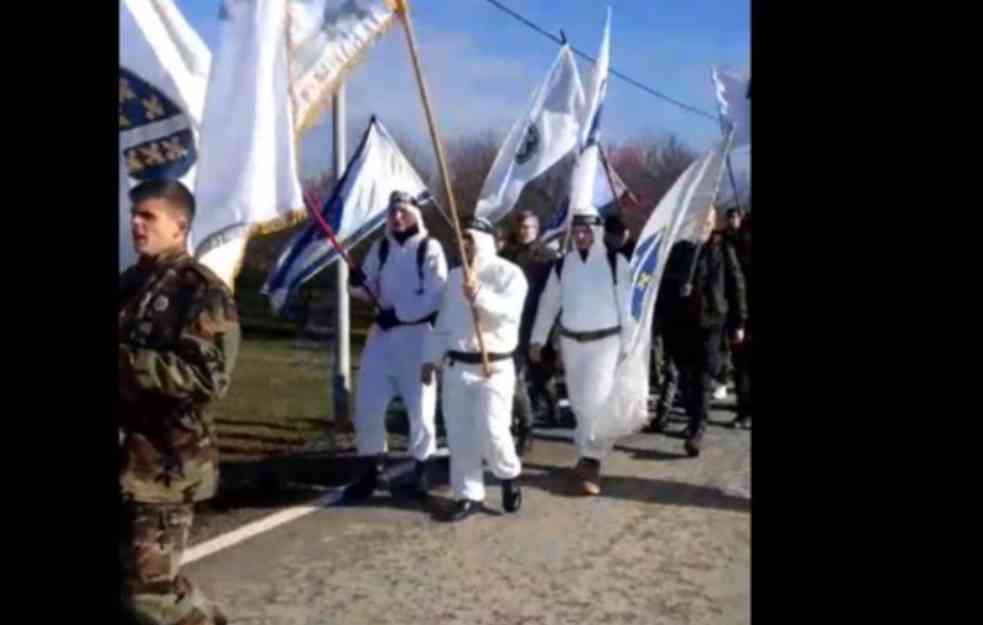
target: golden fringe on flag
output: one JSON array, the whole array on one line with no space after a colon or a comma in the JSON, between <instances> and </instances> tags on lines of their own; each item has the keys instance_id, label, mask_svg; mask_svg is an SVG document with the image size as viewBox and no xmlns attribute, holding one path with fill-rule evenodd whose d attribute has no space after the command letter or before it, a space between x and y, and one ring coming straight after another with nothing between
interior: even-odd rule
<instances>
[{"instance_id":1,"label":"golden fringe on flag","mask_svg":"<svg viewBox=\"0 0 983 625\"><path fill-rule=\"evenodd\" d=\"M288 33L291 69L291 92L295 115L295 127L298 137L318 123L330 104L330 95L344 82L352 69L363 61L367 52L391 26L400 5L396 0L364 0L360 2L347 3L334 14L320 15L313 19L299 12L299 4L291 3Z\"/></svg>"}]
</instances>

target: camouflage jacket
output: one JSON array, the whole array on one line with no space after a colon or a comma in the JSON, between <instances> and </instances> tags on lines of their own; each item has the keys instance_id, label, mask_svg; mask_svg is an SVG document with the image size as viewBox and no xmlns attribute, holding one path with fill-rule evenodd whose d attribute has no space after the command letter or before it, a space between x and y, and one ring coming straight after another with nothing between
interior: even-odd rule
<instances>
[{"instance_id":1,"label":"camouflage jacket","mask_svg":"<svg viewBox=\"0 0 983 625\"><path fill-rule=\"evenodd\" d=\"M237 310L230 293L220 279L182 250L150 263L140 263L124 272L119 281L120 293L118 324L119 358L120 489L124 499L147 503L188 503L214 497L218 478L218 451L214 424L207 412L208 403L226 394L239 347L240 333Z\"/></svg>"}]
</instances>

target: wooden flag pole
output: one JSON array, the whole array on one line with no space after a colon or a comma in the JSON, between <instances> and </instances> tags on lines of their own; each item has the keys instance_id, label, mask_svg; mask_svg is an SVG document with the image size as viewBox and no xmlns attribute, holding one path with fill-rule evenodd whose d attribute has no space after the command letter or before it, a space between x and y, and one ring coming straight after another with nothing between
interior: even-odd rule
<instances>
[{"instance_id":1,"label":"wooden flag pole","mask_svg":"<svg viewBox=\"0 0 983 625\"><path fill-rule=\"evenodd\" d=\"M441 142L436 127L425 82L423 77L407 0L396 0L396 9L401 15L415 74L430 132L439 165L444 190L447 197L465 276L469 281L473 274L466 255L455 199L450 185L448 172ZM473 302L469 303L481 353L485 377L491 377L491 368L477 312Z\"/></svg>"}]
</instances>

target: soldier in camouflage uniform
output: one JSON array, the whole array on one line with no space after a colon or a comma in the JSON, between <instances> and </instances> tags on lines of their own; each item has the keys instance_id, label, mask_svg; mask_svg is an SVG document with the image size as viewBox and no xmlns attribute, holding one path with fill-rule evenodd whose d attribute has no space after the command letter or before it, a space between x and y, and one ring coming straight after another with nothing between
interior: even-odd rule
<instances>
[{"instance_id":1,"label":"soldier in camouflage uniform","mask_svg":"<svg viewBox=\"0 0 983 625\"><path fill-rule=\"evenodd\" d=\"M238 351L240 332L236 307L228 289L218 277L187 254L187 236L195 210L193 195L180 182L163 180L142 183L131 191L133 240L140 261L121 275L118 333L121 529L122 609L132 622L165 625L220 625L228 621L179 571L193 517L193 504L215 495L218 478L218 449L213 421L206 411L208 404L226 393Z\"/></svg>"}]
</instances>

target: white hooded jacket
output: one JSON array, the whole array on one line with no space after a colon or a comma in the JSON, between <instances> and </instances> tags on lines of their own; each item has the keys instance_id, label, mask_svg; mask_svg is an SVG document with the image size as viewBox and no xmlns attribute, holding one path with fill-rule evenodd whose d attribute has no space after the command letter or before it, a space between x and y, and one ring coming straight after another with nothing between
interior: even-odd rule
<instances>
[{"instance_id":1,"label":"white hooded jacket","mask_svg":"<svg viewBox=\"0 0 983 625\"><path fill-rule=\"evenodd\" d=\"M377 298L383 308L394 308L397 317L401 322L411 323L420 321L438 310L447 277L447 264L440 242L434 238L430 239L424 256L422 285L419 276L417 261L417 249L427 236L427 230L420 213L415 206L409 209L415 214L418 231L401 244L394 238L387 219L385 237L388 241L387 257L380 274L379 265L381 239L373 243L362 263L362 270L366 276L366 284ZM371 301L362 288L352 288L351 295L365 301Z\"/></svg>"},{"instance_id":2,"label":"white hooded jacket","mask_svg":"<svg viewBox=\"0 0 983 625\"><path fill-rule=\"evenodd\" d=\"M546 286L540 300L536 319L531 337L531 343L545 344L558 314L562 327L572 332L591 332L622 325L624 296L631 283L631 266L622 254L615 254L615 270L617 277L617 287L612 280L612 273L603 239L602 228L594 227L594 240L585 261L576 249L566 254L563 261L562 278L558 280L556 269L551 270Z\"/></svg>"},{"instance_id":3,"label":"white hooded jacket","mask_svg":"<svg viewBox=\"0 0 983 625\"><path fill-rule=\"evenodd\" d=\"M476 230L467 230L475 242L474 270L480 287L475 302L486 350L491 353L510 353L517 347L522 308L529 287L521 268L497 255L494 239L490 234ZM435 330L430 337L425 360L439 365L447 351L478 353L480 348L469 303L463 293L463 266L450 271Z\"/></svg>"}]
</instances>

